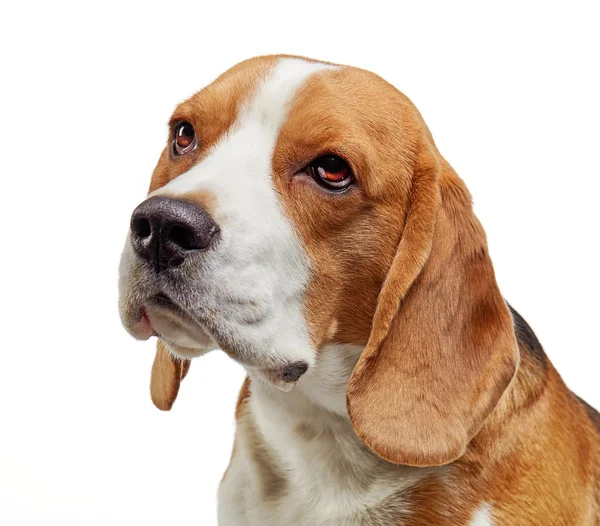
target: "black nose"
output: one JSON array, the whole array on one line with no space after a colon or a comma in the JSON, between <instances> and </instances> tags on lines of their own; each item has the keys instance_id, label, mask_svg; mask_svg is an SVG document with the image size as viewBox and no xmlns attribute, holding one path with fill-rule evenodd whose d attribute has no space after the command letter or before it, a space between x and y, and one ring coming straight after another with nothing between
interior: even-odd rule
<instances>
[{"instance_id":1,"label":"black nose","mask_svg":"<svg viewBox=\"0 0 600 526\"><path fill-rule=\"evenodd\" d=\"M188 202L159 196L155 196L148 199L139 205L134 211L131 218L131 230L133 247L140 257L152 264L156 272L181 265L189 254L208 248L219 230L217 226L207 213L200 207Z\"/></svg>"}]
</instances>

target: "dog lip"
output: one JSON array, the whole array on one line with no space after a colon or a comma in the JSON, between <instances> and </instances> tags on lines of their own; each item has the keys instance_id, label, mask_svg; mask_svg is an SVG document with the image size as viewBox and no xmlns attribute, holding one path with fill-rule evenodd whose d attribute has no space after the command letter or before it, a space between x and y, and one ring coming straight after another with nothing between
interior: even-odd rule
<instances>
[{"instance_id":1,"label":"dog lip","mask_svg":"<svg viewBox=\"0 0 600 526\"><path fill-rule=\"evenodd\" d=\"M167 295L161 292L156 294L152 296L145 302L148 307L156 307L168 311L173 314L184 319L191 321L189 315L176 303Z\"/></svg>"},{"instance_id":2,"label":"dog lip","mask_svg":"<svg viewBox=\"0 0 600 526\"><path fill-rule=\"evenodd\" d=\"M136 339L146 340L152 336L154 331L152 325L145 308L143 306L139 311L139 318L135 321L131 327L130 332Z\"/></svg>"},{"instance_id":3,"label":"dog lip","mask_svg":"<svg viewBox=\"0 0 600 526\"><path fill-rule=\"evenodd\" d=\"M211 346L215 339L211 332L203 325L201 321L187 312L166 293L157 293L147 298L144 303L153 331L152 335L168 342L173 346L188 349L204 348L208 345ZM182 343L181 338L185 339L188 343Z\"/></svg>"},{"instance_id":4,"label":"dog lip","mask_svg":"<svg viewBox=\"0 0 600 526\"><path fill-rule=\"evenodd\" d=\"M153 303L160 306L168 308L173 308L178 309L175 303L165 294L161 292L151 297L150 300Z\"/></svg>"}]
</instances>

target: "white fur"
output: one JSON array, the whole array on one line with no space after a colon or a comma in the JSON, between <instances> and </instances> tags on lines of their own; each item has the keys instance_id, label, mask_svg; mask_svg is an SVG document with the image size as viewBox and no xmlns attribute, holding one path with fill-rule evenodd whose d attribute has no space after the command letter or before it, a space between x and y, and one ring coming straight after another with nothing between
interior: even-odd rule
<instances>
[{"instance_id":1,"label":"white fur","mask_svg":"<svg viewBox=\"0 0 600 526\"><path fill-rule=\"evenodd\" d=\"M410 503L397 494L437 470L394 466L385 462L370 451L359 441L352 429L345 406L345 388L352 370L362 351L361 347L345 345L330 345L320 351L315 367L303 377L291 393L282 393L260 383L254 384L247 412L270 449L275 452L281 467L289 480L286 495L275 503L262 503L259 493L260 482L256 478L256 471L251 462L242 422L238 429L236 453L220 489L219 502L219 524L223 526L243 525L286 526L342 525L351 526L385 524L386 513L410 515ZM307 439L302 437L297 429L307 426L314 437ZM393 502L379 506L394 494Z\"/></svg>"},{"instance_id":2,"label":"white fur","mask_svg":"<svg viewBox=\"0 0 600 526\"><path fill-rule=\"evenodd\" d=\"M492 520L492 509L489 503L483 502L475 512L470 522L469 521L469 526L493 526L494 524Z\"/></svg>"},{"instance_id":3,"label":"white fur","mask_svg":"<svg viewBox=\"0 0 600 526\"><path fill-rule=\"evenodd\" d=\"M184 309L194 321L224 347L233 350L234 356L248 368L263 373L297 361L313 364L315 355L303 314L303 299L310 271L309 262L293 227L285 214L272 183L272 158L279 131L286 119L295 94L310 75L331 67L298 59L281 59L260 84L229 130L199 163L152 194L176 197L183 194L202 191L212 194L215 204L212 215L220 230L219 242L207 253L188 258L183 269L186 275L177 288L168 283L152 293L164 292ZM209 338L198 337L196 343L185 339L178 328L165 321L160 309L151 307L148 311L153 326L161 325L164 330L160 334L174 353L189 357L189 351L198 356ZM125 290L133 273L128 255L124 253L122 271ZM131 244L127 243L125 251L131 252Z\"/></svg>"},{"instance_id":4,"label":"white fur","mask_svg":"<svg viewBox=\"0 0 600 526\"><path fill-rule=\"evenodd\" d=\"M208 191L217 199L212 217L221 229L221 239L217 252L206 257L212 261L213 276L204 277L228 288L220 296L232 296L241 303L248 299L260 302L270 312L261 319L260 327L247 326L245 335L253 347L269 354L268 361L274 364L303 360L312 365L314 354L302 312L303 293L308 280L309 264L293 228L283 211L272 184L272 158L279 131L287 116L290 104L296 92L308 76L328 66L295 59L283 59L269 74L249 103L243 108L229 133L225 135L204 160L157 191L153 195L175 195L198 191ZM220 317L226 317L227 313L218 305Z\"/></svg>"},{"instance_id":5,"label":"white fur","mask_svg":"<svg viewBox=\"0 0 600 526\"><path fill-rule=\"evenodd\" d=\"M405 501L402 492L440 469L393 466L375 455L355 435L346 410L346 384L363 348L355 346L330 345L316 353L311 344L302 310L304 294L310 273L309 262L273 188L271 161L277 139L297 90L314 74L331 66L294 59L281 59L238 115L236 122L199 164L152 194L175 196L201 191L209 192L215 199L213 218L220 228L220 240L215 248L185 263L180 287L158 280L152 281L147 290L168 293L190 316L190 321L172 320L158 308L147 313L173 352L198 354L215 346L205 333L210 333L209 320L216 330L243 344L235 356L246 365L252 380L252 397L237 430L237 450L219 490L219 524L223 526L355 526L389 524L388 519L410 516L410 502ZM268 503L261 496L260 468L253 464L253 446L247 435L249 423L255 429L287 481L284 494ZM312 365L291 393L283 393L262 381L264 368L301 360ZM129 289L132 274L143 274L127 242L121 269L122 298L132 294ZM491 526L490 509L484 504L473 517L472 526Z\"/></svg>"}]
</instances>

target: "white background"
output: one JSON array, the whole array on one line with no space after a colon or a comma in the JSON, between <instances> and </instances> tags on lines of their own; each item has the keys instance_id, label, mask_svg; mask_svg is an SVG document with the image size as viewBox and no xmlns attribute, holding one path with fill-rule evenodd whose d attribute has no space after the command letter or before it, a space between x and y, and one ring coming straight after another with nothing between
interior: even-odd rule
<instances>
[{"instance_id":1,"label":"white background","mask_svg":"<svg viewBox=\"0 0 600 526\"><path fill-rule=\"evenodd\" d=\"M151 405L148 389L154 342L136 343L121 329L117 312L117 265L132 209L144 198L151 172L166 139L166 123L174 106L237 62L252 55L284 52L355 65L377 72L411 97L421 110L443 153L471 188L479 217L487 230L498 279L505 296L531 324L569 386L595 406L600 407L598 199L598 148L600 143L599 18L592 3L563 2L561 9L548 3L500 2L495 9L482 2L369 2L353 5L349 2L163 2L4 2L0 16L1 251L0 470L0 524L114 525L216 524L216 489L231 452L234 404L244 372L221 352L194 362L172 413L161 413Z\"/></svg>"}]
</instances>

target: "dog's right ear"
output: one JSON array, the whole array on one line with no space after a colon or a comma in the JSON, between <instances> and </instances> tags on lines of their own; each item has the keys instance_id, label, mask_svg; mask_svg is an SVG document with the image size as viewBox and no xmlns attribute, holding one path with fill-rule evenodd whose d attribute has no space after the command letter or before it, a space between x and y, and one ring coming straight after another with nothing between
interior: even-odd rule
<instances>
[{"instance_id":1,"label":"dog's right ear","mask_svg":"<svg viewBox=\"0 0 600 526\"><path fill-rule=\"evenodd\" d=\"M190 366L190 360L183 360L172 355L168 350L162 340L158 339L157 344L157 349L152 369L150 390L152 400L156 407L161 410L166 411L170 410L177 396L179 389L181 380L186 376Z\"/></svg>"}]
</instances>

